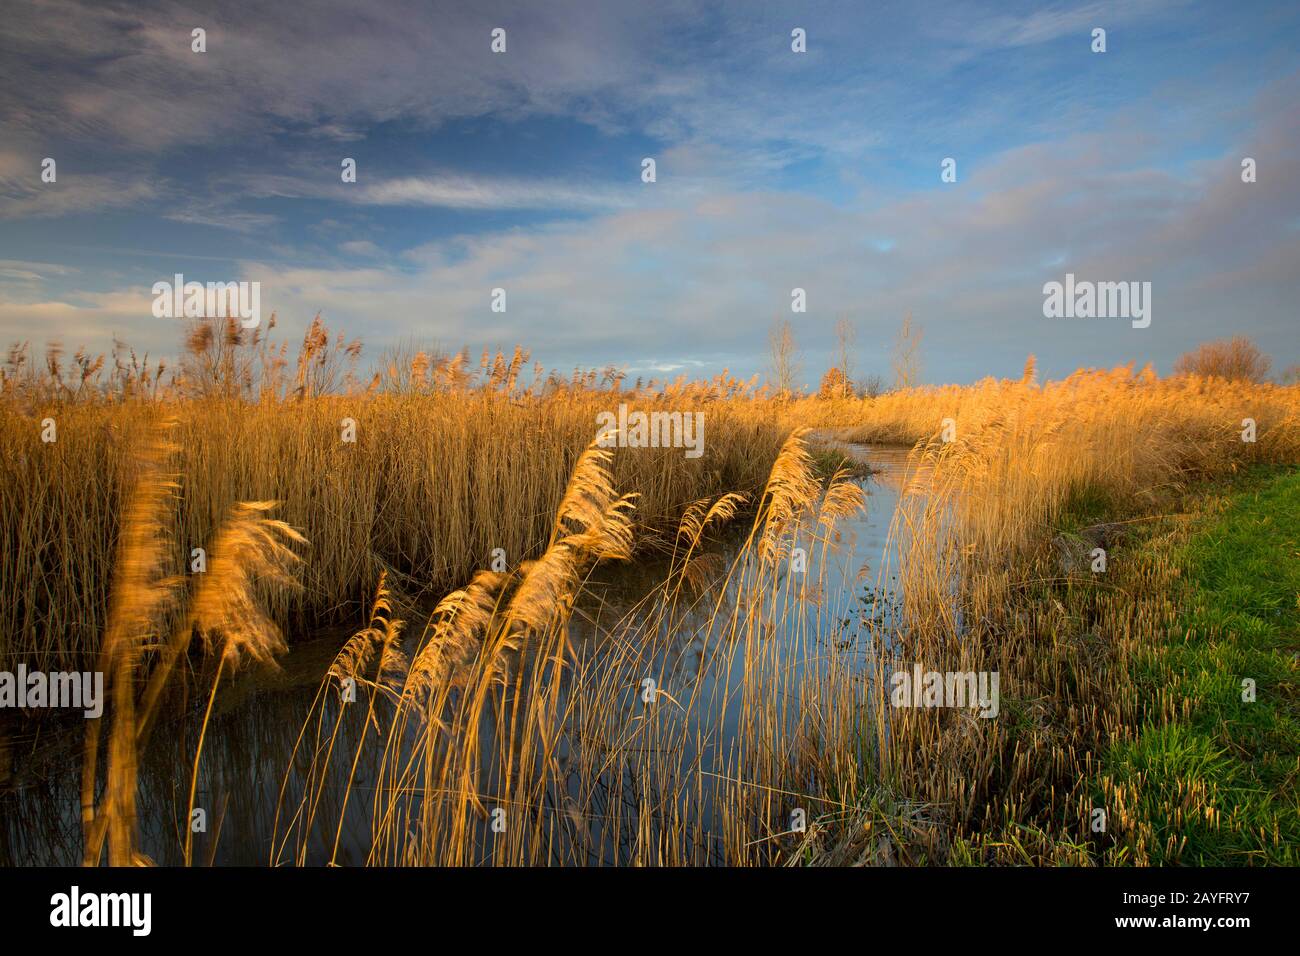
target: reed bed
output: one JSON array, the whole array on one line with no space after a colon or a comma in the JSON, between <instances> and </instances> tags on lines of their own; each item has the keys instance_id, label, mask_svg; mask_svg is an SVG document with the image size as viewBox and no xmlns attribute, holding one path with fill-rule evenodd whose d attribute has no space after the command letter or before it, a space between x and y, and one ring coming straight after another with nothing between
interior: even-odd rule
<instances>
[{"instance_id":1,"label":"reed bed","mask_svg":"<svg viewBox=\"0 0 1300 956\"><path fill-rule=\"evenodd\" d=\"M616 493L608 453L589 448L574 470L543 556L505 574L480 571L466 587L444 597L406 659L384 590L375 598L375 621L345 646L325 679L283 786L272 864L312 862L315 831L342 832L342 818L319 820L333 761L355 768L367 740L357 740L352 753L336 751L348 686L368 689L367 722L382 714L370 746L382 748L372 807L371 864L658 865L754 863L772 859L797 791L782 788L808 775L820 747L787 752L789 734L820 740L842 757L858 727L855 718L836 728L818 724L811 704L863 700L826 629L845 608L820 599L830 591L829 561L837 522L863 507L863 490L843 472L819 482L802 432L788 438L763 488L745 544L727 568L708 549L707 532L734 519L745 502L737 493L699 500L683 515L666 579L595 642L576 646L569 638L570 617L592 563L631 557L633 496ZM814 550L815 577L787 572L795 540ZM337 837L326 862L336 862Z\"/></svg>"},{"instance_id":2,"label":"reed bed","mask_svg":"<svg viewBox=\"0 0 1300 956\"><path fill-rule=\"evenodd\" d=\"M872 399L780 398L728 380L624 391L608 375L516 388L519 354L482 363L485 381L462 382L457 361L414 361L398 387L316 395L300 362L296 387L241 394L113 399L13 390L3 408L3 654L53 665L98 652L111 687L109 748L100 768L98 720L87 739L82 801L88 861L137 862L134 771L161 694L199 633L212 655L204 727L227 669L283 654L285 625L367 610L369 623L341 648L305 721L279 789L268 864L340 863L346 821L364 811L371 831L362 863L389 864L1125 863L1177 859L1180 848L1139 813L1142 783L1102 778L1097 754L1136 733L1140 700L1132 663L1177 621L1178 579L1172 563L1124 561L1122 523L1160 519L1194 483L1258 463L1300 463L1300 389L1114 369L1038 385L1030 362L1022 379L904 390ZM868 503L848 471L818 476L808 426L851 440L913 443L910 474L891 530L898 558L862 596L858 570L844 564L840 525ZM676 449L602 449L591 443L597 414L624 400L649 408L707 411L707 455L692 461ZM890 678L917 665L928 671L1000 674L999 719L956 708L889 707ZM591 571L600 563L630 561L647 546L667 556L667 573L633 608L574 637ZM747 530L730 562L713 551L716 531L739 520ZM1079 564L1080 547L1100 542L1115 553L1104 577ZM210 578L184 574L192 547L210 547ZM1086 825L1099 800L1113 809L1113 826L1100 834ZM1109 519L1078 534L1062 525L1080 513ZM201 734L190 772L191 805L203 758ZM1190 795L1188 813L1214 813L1209 797ZM58 423L58 442L39 440L45 418ZM356 422L356 443L339 440L344 418ZM795 548L808 554L808 572L794 570ZM1164 701L1170 719L1192 703Z\"/></svg>"},{"instance_id":3,"label":"reed bed","mask_svg":"<svg viewBox=\"0 0 1300 956\"><path fill-rule=\"evenodd\" d=\"M900 539L898 664L919 663L926 670L999 672L1003 713L994 721L951 710L896 709L881 744L880 780L905 806L928 808L924 857L975 862L1030 863L1176 863L1183 844L1130 810L1141 796L1118 787L1098 769L1101 753L1138 734L1144 691L1135 663L1173 632L1180 617L1181 586L1169 545L1160 560L1132 561L1122 548L1126 522L1166 521L1197 482L1231 474L1255 463L1300 463L1300 389L1184 376L1161 381L1148 370L1083 371L1063 381L1036 385L1030 365L1022 382L988 380L969 388L916 389L868 402L866 422L844 432L855 439L915 435L914 463L927 492L903 499L892 532ZM876 853L852 827L818 833L818 858L843 861L848 847L870 862ZM1182 811L1188 817L1217 819L1213 800L1192 784ZM1169 722L1203 705L1204 700L1165 698L1156 709ZM1062 521L1075 513L1107 518L1081 536L1062 533ZM1285 853L1284 822L1256 840L1262 855ZM1089 825L1097 808L1109 809L1110 825L1099 833ZM1098 544L1111 553L1103 574L1092 565ZM1186 541L1188 531L1175 522L1169 540Z\"/></svg>"},{"instance_id":4,"label":"reed bed","mask_svg":"<svg viewBox=\"0 0 1300 956\"><path fill-rule=\"evenodd\" d=\"M482 383L444 388L360 391L352 395L175 398L171 400L116 400L20 395L0 403L0 669L20 660L44 669L73 668L93 658L107 621L115 542L123 530L124 503L137 477L136 455L161 420L174 418L175 478L184 490L173 503L175 534L161 560L170 574L190 574L194 557L228 509L238 501L277 500L281 517L312 541L299 592L277 596L268 610L280 626L292 631L360 616L382 573L409 595L450 588L490 561L497 548L511 564L538 554L571 468L596 431L596 415L626 401L643 410L705 412L707 455L691 459L679 448L648 448L617 454L611 466L618 482L641 495L637 518L640 544L653 547L652 531L672 531L687 504L704 494L759 486L786 432L773 405L728 399L728 385L615 393L579 380L530 392ZM355 442L343 441L345 419L355 423ZM52 421L57 440L42 440Z\"/></svg>"}]
</instances>

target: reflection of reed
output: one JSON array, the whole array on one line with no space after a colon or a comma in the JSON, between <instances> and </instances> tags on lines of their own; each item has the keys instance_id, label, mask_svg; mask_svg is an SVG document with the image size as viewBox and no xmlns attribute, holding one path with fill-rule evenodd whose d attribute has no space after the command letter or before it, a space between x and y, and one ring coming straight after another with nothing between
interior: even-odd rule
<instances>
[{"instance_id":1,"label":"reflection of reed","mask_svg":"<svg viewBox=\"0 0 1300 956\"><path fill-rule=\"evenodd\" d=\"M926 494L933 480L933 467L930 462L912 455L912 446L894 445L867 445L841 441L834 444L851 457L864 463L872 470L872 481L901 494Z\"/></svg>"}]
</instances>

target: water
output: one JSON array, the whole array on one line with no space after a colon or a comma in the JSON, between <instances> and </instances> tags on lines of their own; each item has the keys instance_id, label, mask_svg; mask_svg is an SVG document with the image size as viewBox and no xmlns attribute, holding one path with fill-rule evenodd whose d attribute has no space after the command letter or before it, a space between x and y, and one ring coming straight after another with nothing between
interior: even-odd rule
<instances>
[{"instance_id":1,"label":"water","mask_svg":"<svg viewBox=\"0 0 1300 956\"><path fill-rule=\"evenodd\" d=\"M204 746L196 805L207 813L207 832L195 836L195 863L226 865L266 865L271 859L276 810L285 773L323 676L346 634L293 644L280 673L246 673L221 687ZM79 804L80 751L84 729L78 721L61 727L0 727L0 865L76 864L82 855ZM898 561L888 530L904 489L908 449L895 446L844 446L877 471L861 482L867 494L864 512L840 523L835 584L846 593L825 596L826 605L887 616ZM138 810L143 851L160 864L181 863L190 776L206 690L192 690L191 706L174 708L163 715L141 763ZM707 656L700 636L656 651L644 672L653 673L664 691L681 695L686 687L702 687L697 705L680 718L692 726L722 728L681 760L723 770L728 761L737 712L736 660ZM662 573L660 567L603 567L592 579L570 629L580 657L598 668L609 626L633 606ZM382 748L373 732L356 771L336 859L342 866L363 864L371 845L371 805ZM363 727L363 708L354 708L342 724L337 748L346 758L335 761L321 799L319 833L313 833L308 862L329 860L352 753ZM590 863L618 861L618 846L597 827L592 830ZM848 631L832 621L816 638L842 640ZM713 811L707 799L692 811L704 823ZM729 562L740 544L734 536L721 543ZM637 686L627 689L629 709L636 707ZM795 669L818 665L798 659Z\"/></svg>"}]
</instances>

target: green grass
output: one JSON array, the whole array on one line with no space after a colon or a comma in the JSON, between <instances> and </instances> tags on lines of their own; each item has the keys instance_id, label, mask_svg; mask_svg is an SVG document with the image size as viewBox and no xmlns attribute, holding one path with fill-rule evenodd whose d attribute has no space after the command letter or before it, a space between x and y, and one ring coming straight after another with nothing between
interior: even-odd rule
<instances>
[{"instance_id":1,"label":"green grass","mask_svg":"<svg viewBox=\"0 0 1300 956\"><path fill-rule=\"evenodd\" d=\"M1178 623L1162 644L1142 649L1129 670L1142 691L1143 711L1137 739L1113 744L1104 758L1103 773L1138 796L1135 817L1151 825L1153 862L1205 865L1286 864L1300 863L1300 716L1296 680L1296 653L1300 648L1300 473L1272 473L1252 475L1243 488L1229 493L1227 508L1209 521L1174 555L1187 586ZM1243 700L1243 680L1254 680L1255 701ZM1172 716L1157 703L1161 692L1174 702ZM1213 807L1218 819L1208 818L1204 808Z\"/></svg>"},{"instance_id":2,"label":"green grass","mask_svg":"<svg viewBox=\"0 0 1300 956\"><path fill-rule=\"evenodd\" d=\"M1127 516L1126 503L1117 501L1095 486L1089 486L1071 492L1065 502L1058 524L1062 532L1076 534L1084 528L1107 521L1111 521Z\"/></svg>"},{"instance_id":3,"label":"green grass","mask_svg":"<svg viewBox=\"0 0 1300 956\"><path fill-rule=\"evenodd\" d=\"M810 445L809 450L813 460L814 473L820 478L826 479L833 476L841 469L846 469L851 477L865 478L874 473L874 469L865 461L849 454L837 447L815 443Z\"/></svg>"}]
</instances>

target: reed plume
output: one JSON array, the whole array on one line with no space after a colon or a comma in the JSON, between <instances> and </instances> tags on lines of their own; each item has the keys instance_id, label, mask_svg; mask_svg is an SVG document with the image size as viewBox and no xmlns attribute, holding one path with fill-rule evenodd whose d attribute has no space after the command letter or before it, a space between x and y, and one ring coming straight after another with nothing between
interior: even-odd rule
<instances>
[{"instance_id":1,"label":"reed plume","mask_svg":"<svg viewBox=\"0 0 1300 956\"><path fill-rule=\"evenodd\" d=\"M211 566L196 586L182 622L161 645L156 642L164 609L179 598L181 581L163 574L164 553L171 544L175 481L163 471L174 447L165 439L175 424L164 421L148 444L123 522L111 615L102 644L101 668L107 676L111 703L111 726L104 792L97 805L95 797L100 729L98 718L88 724L82 770L82 814L86 864L97 864L107 837L109 865L123 866L147 859L138 851L135 806L139 752L146 746L165 690L194 633L199 632L211 651L220 643L218 667L204 720L205 731L223 668L234 668L245 658L267 665L284 646L280 632L258 605L254 587L260 582L281 587L296 585L289 569L298 559L283 540L302 543L306 540L286 523L261 517L274 502L253 502L237 505L210 543ZM195 757L190 799L192 810L202 736ZM190 837L186 838L186 857L189 861ZM157 654L151 663L146 651Z\"/></svg>"}]
</instances>

